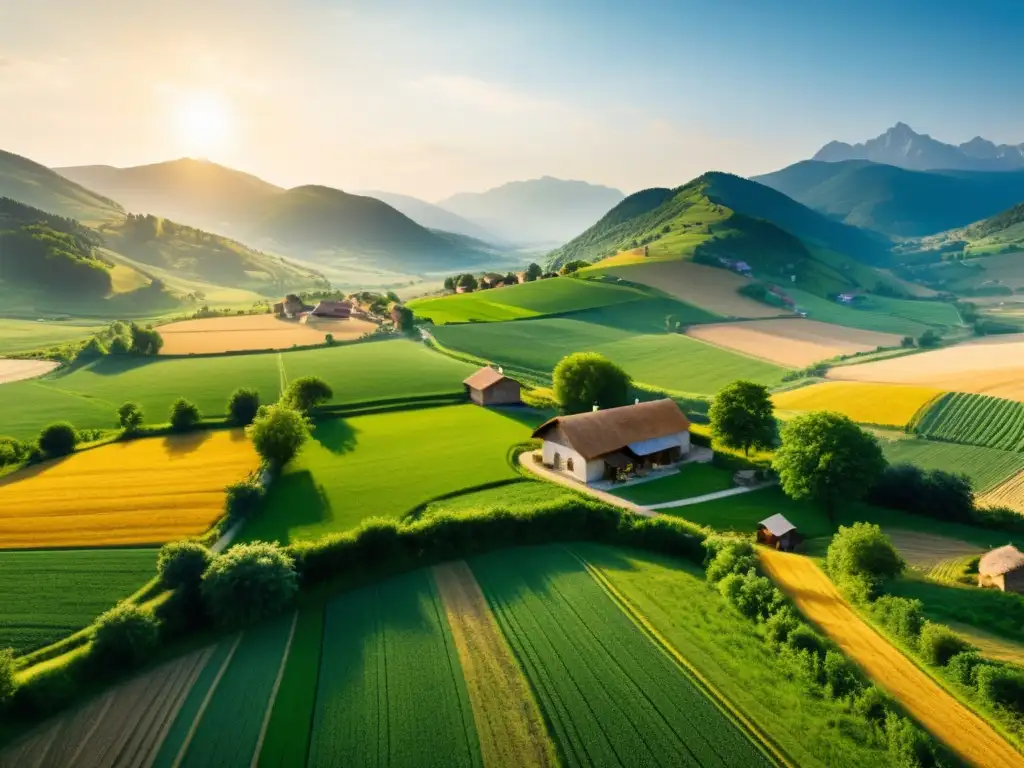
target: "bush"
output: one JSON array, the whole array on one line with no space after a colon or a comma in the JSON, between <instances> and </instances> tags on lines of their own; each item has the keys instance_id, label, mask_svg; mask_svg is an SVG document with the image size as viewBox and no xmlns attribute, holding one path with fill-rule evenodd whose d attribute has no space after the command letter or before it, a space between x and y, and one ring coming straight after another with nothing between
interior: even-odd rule
<instances>
[{"instance_id":1,"label":"bush","mask_svg":"<svg viewBox=\"0 0 1024 768\"><path fill-rule=\"evenodd\" d=\"M22 442L14 438L8 437L0 437L0 467L16 464L21 462L28 458L29 452L29 446Z\"/></svg>"},{"instance_id":2,"label":"bush","mask_svg":"<svg viewBox=\"0 0 1024 768\"><path fill-rule=\"evenodd\" d=\"M305 414L309 413L316 407L331 400L333 396L333 390L323 379L313 376L305 376L294 380L283 393L279 404Z\"/></svg>"},{"instance_id":3,"label":"bush","mask_svg":"<svg viewBox=\"0 0 1024 768\"><path fill-rule=\"evenodd\" d=\"M147 659L155 648L159 637L159 628L156 620L151 612L139 606L127 603L123 603L102 614L96 622L94 635L89 654L90 659L99 669L133 667Z\"/></svg>"},{"instance_id":4,"label":"bush","mask_svg":"<svg viewBox=\"0 0 1024 768\"><path fill-rule=\"evenodd\" d=\"M128 433L134 432L143 424L144 416L143 412L140 406L134 403L126 402L117 410L118 420L118 425Z\"/></svg>"},{"instance_id":5,"label":"bush","mask_svg":"<svg viewBox=\"0 0 1024 768\"><path fill-rule=\"evenodd\" d=\"M707 554L705 561L705 575L709 582L716 583L730 573L743 575L751 569L757 567L757 559L752 545L749 540L734 537L712 536L706 539L704 543Z\"/></svg>"},{"instance_id":6,"label":"bush","mask_svg":"<svg viewBox=\"0 0 1024 768\"><path fill-rule=\"evenodd\" d=\"M929 768L937 763L931 742L927 735L910 720L893 712L889 712L886 717L884 726L890 759L892 768Z\"/></svg>"},{"instance_id":7,"label":"bush","mask_svg":"<svg viewBox=\"0 0 1024 768\"><path fill-rule=\"evenodd\" d=\"M259 395L256 390L247 388L239 388L230 396L227 407L228 418L231 423L240 426L246 426L251 423L256 416L259 408Z\"/></svg>"},{"instance_id":8,"label":"bush","mask_svg":"<svg viewBox=\"0 0 1024 768\"><path fill-rule=\"evenodd\" d=\"M8 648L6 649L0 649L0 710L11 700L14 695L16 688L16 669L13 649Z\"/></svg>"},{"instance_id":9,"label":"bush","mask_svg":"<svg viewBox=\"0 0 1024 768\"><path fill-rule=\"evenodd\" d=\"M965 687L972 688L976 686L976 674L978 667L984 663L984 659L975 651L963 651L952 656L947 663L946 668L950 677Z\"/></svg>"},{"instance_id":10,"label":"bush","mask_svg":"<svg viewBox=\"0 0 1024 768\"><path fill-rule=\"evenodd\" d=\"M1008 710L1017 715L1024 715L1024 671L1001 666L984 664L978 666L976 672L976 680L978 691L984 699L995 705Z\"/></svg>"},{"instance_id":11,"label":"bush","mask_svg":"<svg viewBox=\"0 0 1024 768\"><path fill-rule=\"evenodd\" d=\"M172 403L170 410L170 423L173 430L179 432L184 432L192 429L201 421L201 415L197 406L191 402L184 398L179 398Z\"/></svg>"},{"instance_id":12,"label":"bush","mask_svg":"<svg viewBox=\"0 0 1024 768\"><path fill-rule=\"evenodd\" d=\"M263 460L275 468L281 468L293 458L310 435L311 425L308 419L300 412L283 405L276 405L268 407L262 407L253 422L246 430L257 452Z\"/></svg>"},{"instance_id":13,"label":"bush","mask_svg":"<svg viewBox=\"0 0 1024 768\"><path fill-rule=\"evenodd\" d=\"M971 523L974 518L974 495L968 476L937 470L924 470L906 463L888 466L867 497L870 503L938 519Z\"/></svg>"},{"instance_id":14,"label":"bush","mask_svg":"<svg viewBox=\"0 0 1024 768\"><path fill-rule=\"evenodd\" d=\"M893 706L888 696L875 685L867 685L855 699L852 706L853 711L871 722L880 723L884 722L888 713Z\"/></svg>"},{"instance_id":15,"label":"bush","mask_svg":"<svg viewBox=\"0 0 1024 768\"><path fill-rule=\"evenodd\" d=\"M78 436L73 426L68 422L58 422L45 427L38 438L38 446L46 458L57 458L73 453L78 442Z\"/></svg>"},{"instance_id":16,"label":"bush","mask_svg":"<svg viewBox=\"0 0 1024 768\"><path fill-rule=\"evenodd\" d=\"M872 605L872 613L885 629L898 637L912 647L917 647L918 640L925 622L923 611L923 603L919 600L886 595L878 598Z\"/></svg>"},{"instance_id":17,"label":"bush","mask_svg":"<svg viewBox=\"0 0 1024 768\"><path fill-rule=\"evenodd\" d=\"M203 575L214 556L207 547L195 540L180 540L165 544L160 550L157 563L157 570L161 583L169 589L175 589L179 587L198 588Z\"/></svg>"},{"instance_id":18,"label":"bush","mask_svg":"<svg viewBox=\"0 0 1024 768\"><path fill-rule=\"evenodd\" d=\"M575 353L562 358L553 370L553 389L555 398L562 412L571 414L589 411L596 405L602 408L608 408L626 405L630 400L631 379L624 370L600 354L594 353Z\"/></svg>"},{"instance_id":19,"label":"bush","mask_svg":"<svg viewBox=\"0 0 1024 768\"><path fill-rule=\"evenodd\" d=\"M918 646L920 652L925 661L936 666L945 666L953 656L963 652L973 650L972 646L946 626L926 621L921 630Z\"/></svg>"},{"instance_id":20,"label":"bush","mask_svg":"<svg viewBox=\"0 0 1024 768\"><path fill-rule=\"evenodd\" d=\"M282 612L292 603L298 588L298 579L295 571L293 558L275 543L254 542L234 546L214 559L202 577L202 593L208 613L224 626L242 627Z\"/></svg>"},{"instance_id":21,"label":"bush","mask_svg":"<svg viewBox=\"0 0 1024 768\"><path fill-rule=\"evenodd\" d=\"M258 510L265 495L265 489L256 477L251 477L245 480L227 486L226 491L225 510L230 522L247 519Z\"/></svg>"},{"instance_id":22,"label":"bush","mask_svg":"<svg viewBox=\"0 0 1024 768\"><path fill-rule=\"evenodd\" d=\"M822 666L826 694L831 698L836 699L846 698L857 692L860 686L856 670L850 662L839 652L827 649Z\"/></svg>"},{"instance_id":23,"label":"bush","mask_svg":"<svg viewBox=\"0 0 1024 768\"><path fill-rule=\"evenodd\" d=\"M757 574L752 567L745 575L730 573L720 580L718 585L720 593L746 617L756 619L766 619L781 607L784 601L781 595L770 580Z\"/></svg>"},{"instance_id":24,"label":"bush","mask_svg":"<svg viewBox=\"0 0 1024 768\"><path fill-rule=\"evenodd\" d=\"M131 340L129 351L134 354L150 356L157 354L164 344L161 334L150 326L144 328L133 323L131 325Z\"/></svg>"},{"instance_id":25,"label":"bush","mask_svg":"<svg viewBox=\"0 0 1024 768\"><path fill-rule=\"evenodd\" d=\"M889 539L876 524L858 522L850 526L840 526L828 548L826 560L827 570L841 586L854 588L854 592L865 591L869 594L857 596L873 597L884 581L901 574L905 567L904 562Z\"/></svg>"},{"instance_id":26,"label":"bush","mask_svg":"<svg viewBox=\"0 0 1024 768\"><path fill-rule=\"evenodd\" d=\"M804 623L787 605L769 617L764 626L764 639L769 648L776 651L781 647L787 644L790 634Z\"/></svg>"}]
</instances>

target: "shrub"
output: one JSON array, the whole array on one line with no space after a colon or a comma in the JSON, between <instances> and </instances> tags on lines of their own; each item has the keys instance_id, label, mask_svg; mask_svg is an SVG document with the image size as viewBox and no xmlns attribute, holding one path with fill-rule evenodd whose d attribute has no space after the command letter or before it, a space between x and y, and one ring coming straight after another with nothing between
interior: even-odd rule
<instances>
[{"instance_id":1,"label":"shrub","mask_svg":"<svg viewBox=\"0 0 1024 768\"><path fill-rule=\"evenodd\" d=\"M966 641L947 627L931 622L925 622L920 634L918 645L919 650L923 658L929 663L936 666L945 666L954 655L974 649Z\"/></svg>"},{"instance_id":2,"label":"shrub","mask_svg":"<svg viewBox=\"0 0 1024 768\"><path fill-rule=\"evenodd\" d=\"M129 343L125 337L121 335L116 335L111 341L108 349L109 355L126 355L129 351Z\"/></svg>"},{"instance_id":3,"label":"shrub","mask_svg":"<svg viewBox=\"0 0 1024 768\"><path fill-rule=\"evenodd\" d=\"M826 651L822 667L826 694L831 698L836 699L845 698L857 692L860 685L855 668L841 653L830 649Z\"/></svg>"},{"instance_id":4,"label":"shrub","mask_svg":"<svg viewBox=\"0 0 1024 768\"><path fill-rule=\"evenodd\" d=\"M817 632L808 625L804 623L800 623L800 625L793 629L789 634L786 641L786 646L794 650L808 652L820 658L824 657L827 650L826 642Z\"/></svg>"},{"instance_id":5,"label":"shrub","mask_svg":"<svg viewBox=\"0 0 1024 768\"><path fill-rule=\"evenodd\" d=\"M1017 715L1024 714L1024 671L1001 666L984 664L978 666L976 672L976 681L978 690L982 697L993 704L1011 711Z\"/></svg>"},{"instance_id":6,"label":"shrub","mask_svg":"<svg viewBox=\"0 0 1024 768\"><path fill-rule=\"evenodd\" d=\"M97 359L107 354L107 349L98 337L93 336L85 343L77 353L75 357L76 362L81 361L83 362Z\"/></svg>"},{"instance_id":7,"label":"shrub","mask_svg":"<svg viewBox=\"0 0 1024 768\"><path fill-rule=\"evenodd\" d=\"M246 430L257 452L263 460L275 468L282 467L293 458L310 435L311 427L309 420L300 412L282 405L261 407L259 413Z\"/></svg>"},{"instance_id":8,"label":"shrub","mask_svg":"<svg viewBox=\"0 0 1024 768\"><path fill-rule=\"evenodd\" d=\"M22 442L14 438L8 437L0 437L0 467L11 465L19 463L27 458L29 453L29 446Z\"/></svg>"},{"instance_id":9,"label":"shrub","mask_svg":"<svg viewBox=\"0 0 1024 768\"><path fill-rule=\"evenodd\" d=\"M308 414L316 407L329 401L333 396L333 390L323 379L313 376L305 376L294 380L288 387L281 397L280 404L286 407Z\"/></svg>"},{"instance_id":10,"label":"shrub","mask_svg":"<svg viewBox=\"0 0 1024 768\"><path fill-rule=\"evenodd\" d=\"M197 406L193 403L184 398L179 398L172 403L170 410L170 423L173 430L179 432L184 432L192 429L201 421L201 415Z\"/></svg>"},{"instance_id":11,"label":"shrub","mask_svg":"<svg viewBox=\"0 0 1024 768\"><path fill-rule=\"evenodd\" d=\"M773 650L777 650L788 642L789 635L798 627L804 624L788 606L781 609L768 618L764 627L764 638L767 645Z\"/></svg>"},{"instance_id":12,"label":"shrub","mask_svg":"<svg viewBox=\"0 0 1024 768\"><path fill-rule=\"evenodd\" d=\"M828 571L840 585L854 587L856 591L866 590L871 598L883 582L901 574L906 565L889 539L876 524L858 522L850 526L840 526L828 548L826 562Z\"/></svg>"},{"instance_id":13,"label":"shrub","mask_svg":"<svg viewBox=\"0 0 1024 768\"><path fill-rule=\"evenodd\" d=\"M880 723L884 722L892 706L891 701L885 693L875 685L867 685L855 699L852 706L853 711L871 722Z\"/></svg>"},{"instance_id":14,"label":"shrub","mask_svg":"<svg viewBox=\"0 0 1024 768\"><path fill-rule=\"evenodd\" d=\"M946 668L950 677L965 687L972 688L976 686L976 674L978 667L984 663L984 659L975 650L959 652L952 656L947 663Z\"/></svg>"},{"instance_id":15,"label":"shrub","mask_svg":"<svg viewBox=\"0 0 1024 768\"><path fill-rule=\"evenodd\" d=\"M214 559L202 577L202 593L208 613L224 626L241 627L280 613L290 605L299 587L293 558L275 543L254 542L234 546Z\"/></svg>"},{"instance_id":16,"label":"shrub","mask_svg":"<svg viewBox=\"0 0 1024 768\"><path fill-rule=\"evenodd\" d=\"M233 522L239 520L247 519L258 509L265 495L265 489L256 477L251 477L226 487L225 510L229 520Z\"/></svg>"},{"instance_id":17,"label":"shrub","mask_svg":"<svg viewBox=\"0 0 1024 768\"><path fill-rule=\"evenodd\" d=\"M88 662L88 656L84 653L71 655L68 660L64 660L54 665L45 665L43 669L34 672L26 679L21 680L17 685L9 706L13 712L24 717L50 716L53 712L68 705L80 691L83 666Z\"/></svg>"},{"instance_id":18,"label":"shrub","mask_svg":"<svg viewBox=\"0 0 1024 768\"><path fill-rule=\"evenodd\" d=\"M1 710L14 695L16 688L16 670L13 649L8 648L6 649L0 649L0 708Z\"/></svg>"},{"instance_id":19,"label":"shrub","mask_svg":"<svg viewBox=\"0 0 1024 768\"><path fill-rule=\"evenodd\" d=\"M911 464L898 464L887 467L878 481L868 494L868 499L871 503L920 515L939 519L963 522L972 522L974 518L974 495L968 476L937 470L923 470Z\"/></svg>"},{"instance_id":20,"label":"shrub","mask_svg":"<svg viewBox=\"0 0 1024 768\"><path fill-rule=\"evenodd\" d=\"M893 633L910 645L916 647L924 622L923 605L921 600L885 595L878 598L872 605L872 612L876 619L889 631Z\"/></svg>"},{"instance_id":21,"label":"shrub","mask_svg":"<svg viewBox=\"0 0 1024 768\"><path fill-rule=\"evenodd\" d=\"M719 590L741 613L749 618L766 619L783 605L783 598L770 580L757 574L752 567L745 575L730 573L719 581Z\"/></svg>"},{"instance_id":22,"label":"shrub","mask_svg":"<svg viewBox=\"0 0 1024 768\"><path fill-rule=\"evenodd\" d=\"M334 343L334 335L331 333L326 333L325 336L325 342L328 346L332 346Z\"/></svg>"},{"instance_id":23,"label":"shrub","mask_svg":"<svg viewBox=\"0 0 1024 768\"><path fill-rule=\"evenodd\" d=\"M129 351L134 354L151 356L157 354L164 344L161 334L150 326L144 328L132 322L131 327L131 340Z\"/></svg>"},{"instance_id":24,"label":"shrub","mask_svg":"<svg viewBox=\"0 0 1024 768\"><path fill-rule=\"evenodd\" d=\"M562 358L553 370L553 389L555 398L563 412L571 414L590 411L594 405L604 408L623 406L629 402L631 381L629 375L621 368L600 354L594 353L575 353Z\"/></svg>"},{"instance_id":25,"label":"shrub","mask_svg":"<svg viewBox=\"0 0 1024 768\"><path fill-rule=\"evenodd\" d=\"M123 603L102 614L96 622L94 635L89 654L90 660L94 662L98 668L134 666L147 659L155 648L158 640L159 632L157 621L151 612L139 606L128 603Z\"/></svg>"},{"instance_id":26,"label":"shrub","mask_svg":"<svg viewBox=\"0 0 1024 768\"><path fill-rule=\"evenodd\" d=\"M140 406L134 403L126 402L117 410L118 420L118 425L127 432L131 433L137 430L142 424L144 419L144 415Z\"/></svg>"},{"instance_id":27,"label":"shrub","mask_svg":"<svg viewBox=\"0 0 1024 768\"><path fill-rule=\"evenodd\" d=\"M259 395L256 390L247 388L239 388L230 396L227 407L228 419L233 425L246 426L251 423L256 416L259 408Z\"/></svg>"},{"instance_id":28,"label":"shrub","mask_svg":"<svg viewBox=\"0 0 1024 768\"><path fill-rule=\"evenodd\" d=\"M198 588L203 575L214 556L207 547L195 540L180 540L165 544L160 550L157 563L157 570L161 583L170 590L180 587Z\"/></svg>"},{"instance_id":29,"label":"shrub","mask_svg":"<svg viewBox=\"0 0 1024 768\"><path fill-rule=\"evenodd\" d=\"M910 720L893 712L889 712L886 717L884 726L889 754L892 768L929 768L936 765L936 759L932 745L927 735Z\"/></svg>"},{"instance_id":30,"label":"shrub","mask_svg":"<svg viewBox=\"0 0 1024 768\"><path fill-rule=\"evenodd\" d=\"M46 458L55 458L65 456L73 453L78 442L78 436L73 426L68 422L58 422L45 427L38 438L38 446Z\"/></svg>"},{"instance_id":31,"label":"shrub","mask_svg":"<svg viewBox=\"0 0 1024 768\"><path fill-rule=\"evenodd\" d=\"M715 583L731 573L742 575L758 565L752 544L747 540L734 537L712 536L706 539L704 543L707 553L705 560L705 574L708 581Z\"/></svg>"}]
</instances>

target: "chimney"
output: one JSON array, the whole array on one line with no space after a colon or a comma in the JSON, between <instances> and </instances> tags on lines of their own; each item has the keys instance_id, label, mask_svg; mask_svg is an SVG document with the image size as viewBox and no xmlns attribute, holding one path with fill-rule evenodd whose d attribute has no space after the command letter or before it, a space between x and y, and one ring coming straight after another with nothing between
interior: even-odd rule
<instances>
[{"instance_id":1,"label":"chimney","mask_svg":"<svg viewBox=\"0 0 1024 768\"><path fill-rule=\"evenodd\" d=\"M638 397L634 399L634 405L639 405L640 401Z\"/></svg>"},{"instance_id":2,"label":"chimney","mask_svg":"<svg viewBox=\"0 0 1024 768\"><path fill-rule=\"evenodd\" d=\"M499 374L503 375L503 367L499 366L498 369L497 368Z\"/></svg>"},{"instance_id":3,"label":"chimney","mask_svg":"<svg viewBox=\"0 0 1024 768\"><path fill-rule=\"evenodd\" d=\"M595 412L599 410L599 407L597 403L594 403L592 407L592 411Z\"/></svg>"}]
</instances>

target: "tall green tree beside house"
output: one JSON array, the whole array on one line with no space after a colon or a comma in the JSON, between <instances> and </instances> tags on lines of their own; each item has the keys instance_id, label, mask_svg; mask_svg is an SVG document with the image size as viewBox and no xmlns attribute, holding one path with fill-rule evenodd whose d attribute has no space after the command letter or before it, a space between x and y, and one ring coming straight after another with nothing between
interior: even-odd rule
<instances>
[{"instance_id":1,"label":"tall green tree beside house","mask_svg":"<svg viewBox=\"0 0 1024 768\"><path fill-rule=\"evenodd\" d=\"M563 413L571 414L589 411L595 406L605 408L623 406L630 402L631 379L624 370L600 354L594 353L576 353L565 357L556 365L553 373L554 395Z\"/></svg>"},{"instance_id":2,"label":"tall green tree beside house","mask_svg":"<svg viewBox=\"0 0 1024 768\"><path fill-rule=\"evenodd\" d=\"M775 436L774 407L767 387L749 381L739 380L724 387L718 392L709 411L709 415L712 432L722 445L732 449L742 449L747 456L751 448L768 449L772 447Z\"/></svg>"}]
</instances>

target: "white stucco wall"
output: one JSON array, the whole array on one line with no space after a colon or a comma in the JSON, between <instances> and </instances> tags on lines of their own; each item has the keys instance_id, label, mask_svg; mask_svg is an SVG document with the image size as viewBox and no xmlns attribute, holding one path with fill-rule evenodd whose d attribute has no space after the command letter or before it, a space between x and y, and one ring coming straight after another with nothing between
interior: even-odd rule
<instances>
[{"instance_id":1,"label":"white stucco wall","mask_svg":"<svg viewBox=\"0 0 1024 768\"><path fill-rule=\"evenodd\" d=\"M559 454L560 460L558 471L583 483L590 482L601 477L603 473L603 461L597 460L589 462L571 448L547 440L543 441L543 463L550 465L555 465L555 454ZM569 458L573 463L573 468L571 472L566 468Z\"/></svg>"}]
</instances>

